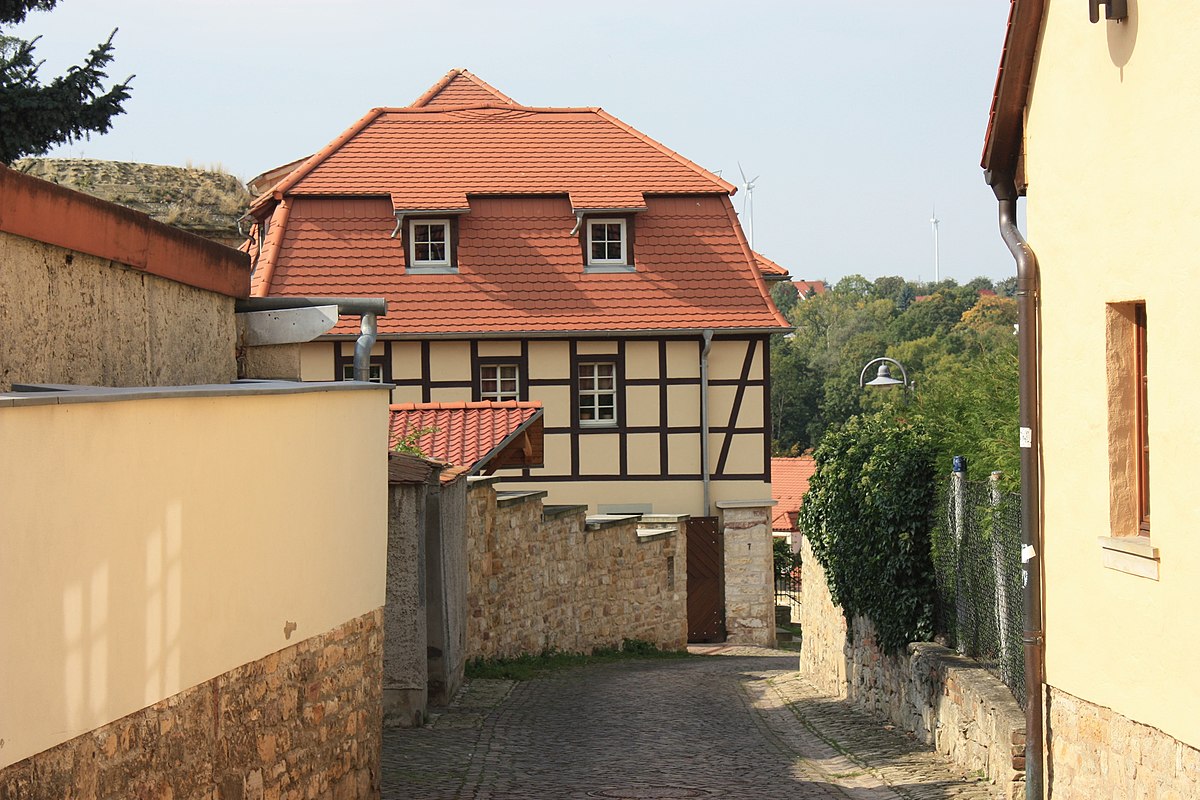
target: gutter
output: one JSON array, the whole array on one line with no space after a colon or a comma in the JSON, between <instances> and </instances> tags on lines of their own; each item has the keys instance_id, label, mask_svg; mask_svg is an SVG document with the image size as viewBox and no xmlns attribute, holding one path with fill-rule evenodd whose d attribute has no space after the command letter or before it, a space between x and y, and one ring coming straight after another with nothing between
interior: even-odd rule
<instances>
[{"instance_id":1,"label":"gutter","mask_svg":"<svg viewBox=\"0 0 1200 800\"><path fill-rule=\"evenodd\" d=\"M339 315L358 315L361 319L361 333L357 340L354 358L354 381L365 381L369 380L370 354L378 335L377 317L386 315L386 300L382 298L353 298L278 296L266 297L241 298L235 301L235 312L255 312L326 306L337 306Z\"/></svg>"},{"instance_id":2,"label":"gutter","mask_svg":"<svg viewBox=\"0 0 1200 800\"><path fill-rule=\"evenodd\" d=\"M1002 238L1016 261L1018 318L1020 459L1021 477L1021 513L1024 623L1022 637L1024 657L1026 705L1026 796L1028 800L1040 800L1044 797L1043 732L1044 635L1042 602L1043 582L1043 533L1041 525L1040 390L1040 336L1039 267L1036 255L1019 230L1017 223L1017 190L1012 175L997 176L989 172L987 178L998 200L999 226Z\"/></svg>"},{"instance_id":3,"label":"gutter","mask_svg":"<svg viewBox=\"0 0 1200 800\"><path fill-rule=\"evenodd\" d=\"M711 515L711 480L709 466L709 437L708 358L712 343L713 329L706 329L702 331L703 345L700 357L700 413L701 459L704 512L706 516Z\"/></svg>"}]
</instances>

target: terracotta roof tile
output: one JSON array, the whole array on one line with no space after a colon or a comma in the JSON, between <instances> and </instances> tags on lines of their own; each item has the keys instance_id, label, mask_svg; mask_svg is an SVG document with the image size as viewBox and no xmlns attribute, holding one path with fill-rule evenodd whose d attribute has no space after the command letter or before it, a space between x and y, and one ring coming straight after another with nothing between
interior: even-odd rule
<instances>
[{"instance_id":1,"label":"terracotta roof tile","mask_svg":"<svg viewBox=\"0 0 1200 800\"><path fill-rule=\"evenodd\" d=\"M409 107L450 106L458 106L501 102L515 105L515 101L464 69L453 69L412 103Z\"/></svg>"},{"instance_id":2,"label":"terracotta roof tile","mask_svg":"<svg viewBox=\"0 0 1200 800\"><path fill-rule=\"evenodd\" d=\"M378 320L380 334L653 330L712 328L772 328L784 324L766 301L728 217L733 212L726 196L658 197L636 221L635 259L637 272L585 273L578 237L569 235L575 221L566 198L472 198L470 212L459 220L458 274L405 274L402 242L389 236L396 223L386 198L289 198L293 205L272 278L272 295L383 296L396 311ZM346 319L332 333L356 333L356 323Z\"/></svg>"},{"instance_id":3,"label":"terracotta roof tile","mask_svg":"<svg viewBox=\"0 0 1200 800\"><path fill-rule=\"evenodd\" d=\"M785 276L789 275L788 270L770 259L757 252L754 252L754 257L759 270L765 275L774 275Z\"/></svg>"},{"instance_id":4,"label":"terracotta roof tile","mask_svg":"<svg viewBox=\"0 0 1200 800\"><path fill-rule=\"evenodd\" d=\"M784 458L776 457L771 459L771 474L772 496L777 502L775 506L772 527L778 531L791 531L798 530L797 518L804 496L808 489L810 479L815 469L815 462L810 455L793 458Z\"/></svg>"},{"instance_id":5,"label":"terracotta roof tile","mask_svg":"<svg viewBox=\"0 0 1200 800\"><path fill-rule=\"evenodd\" d=\"M520 432L541 416L543 406L536 402L483 402L396 404L390 405L389 448L394 447L401 438L414 432L421 432L415 444L427 458L464 468L472 474L484 468L488 459L499 453L514 435Z\"/></svg>"}]
</instances>

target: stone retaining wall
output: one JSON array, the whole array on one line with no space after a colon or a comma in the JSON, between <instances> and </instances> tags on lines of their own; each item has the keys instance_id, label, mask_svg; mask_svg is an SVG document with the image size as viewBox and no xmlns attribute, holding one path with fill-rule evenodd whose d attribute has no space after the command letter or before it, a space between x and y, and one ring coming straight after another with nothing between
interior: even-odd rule
<instances>
[{"instance_id":1,"label":"stone retaining wall","mask_svg":"<svg viewBox=\"0 0 1200 800\"><path fill-rule=\"evenodd\" d=\"M686 537L681 529L687 516L661 516L587 523L585 506L543 508L544 491L498 497L490 481L475 481L468 493L468 564L469 568L467 657L509 657L552 649L571 652L589 652L599 646L619 645L624 638L645 640L667 650L686 647ZM643 531L657 530L653 535L639 535L639 523Z\"/></svg>"},{"instance_id":2,"label":"stone retaining wall","mask_svg":"<svg viewBox=\"0 0 1200 800\"><path fill-rule=\"evenodd\" d=\"M1200 751L1157 729L1135 722L1108 708L1098 706L1050 686L1049 691L1047 736L1049 741L1047 783L1055 800L1092 800L1096 798L1156 798L1175 800L1200 797Z\"/></svg>"},{"instance_id":3,"label":"stone retaining wall","mask_svg":"<svg viewBox=\"0 0 1200 800\"><path fill-rule=\"evenodd\" d=\"M142 798L249 800L286 800L378 797L381 719L382 613L380 609L186 690L97 729L0 770L0 800L41 797Z\"/></svg>"},{"instance_id":4,"label":"stone retaining wall","mask_svg":"<svg viewBox=\"0 0 1200 800\"><path fill-rule=\"evenodd\" d=\"M802 578L803 586L801 674L830 695L848 699L910 733L969 770L986 774L1000 789L1004 798L1024 798L1025 723L1022 711L1006 687L978 664L934 643L912 643L903 653L887 654L878 647L872 622L859 616L848 629L842 610L832 604L824 571L817 562L807 539L802 539Z\"/></svg>"},{"instance_id":5,"label":"stone retaining wall","mask_svg":"<svg viewBox=\"0 0 1200 800\"><path fill-rule=\"evenodd\" d=\"M759 501L736 501L718 502L724 546L724 592L727 639L729 643L774 646L776 641L773 553L773 536L771 526L771 510L774 500Z\"/></svg>"}]
</instances>

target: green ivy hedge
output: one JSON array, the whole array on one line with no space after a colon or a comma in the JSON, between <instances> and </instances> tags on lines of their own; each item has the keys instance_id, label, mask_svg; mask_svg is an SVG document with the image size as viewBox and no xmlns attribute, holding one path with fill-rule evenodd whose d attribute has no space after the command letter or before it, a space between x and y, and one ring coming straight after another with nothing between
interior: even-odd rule
<instances>
[{"instance_id":1,"label":"green ivy hedge","mask_svg":"<svg viewBox=\"0 0 1200 800\"><path fill-rule=\"evenodd\" d=\"M894 651L913 641L928 641L933 635L935 585L931 551L931 531L936 484L935 449L931 438L920 423L898 421L885 413L851 418L841 429L827 432L814 454L816 469L800 512L800 524L825 572L833 600L849 619L860 613L873 621L881 648Z\"/></svg>"}]
</instances>

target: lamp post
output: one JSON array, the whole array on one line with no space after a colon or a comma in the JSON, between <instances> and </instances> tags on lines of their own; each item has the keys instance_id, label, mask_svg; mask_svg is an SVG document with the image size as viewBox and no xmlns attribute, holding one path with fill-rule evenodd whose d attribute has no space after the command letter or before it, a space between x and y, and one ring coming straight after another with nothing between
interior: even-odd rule
<instances>
[{"instance_id":1,"label":"lamp post","mask_svg":"<svg viewBox=\"0 0 1200 800\"><path fill-rule=\"evenodd\" d=\"M860 374L860 389L868 386L877 387L903 386L903 388L910 391L914 389L914 383L909 381L905 368L899 361L886 357L879 357L868 362L863 368ZM865 380L869 369L876 364L879 365L876 377L869 381ZM891 376L889 364L895 365L900 371L902 378L898 379Z\"/></svg>"}]
</instances>

